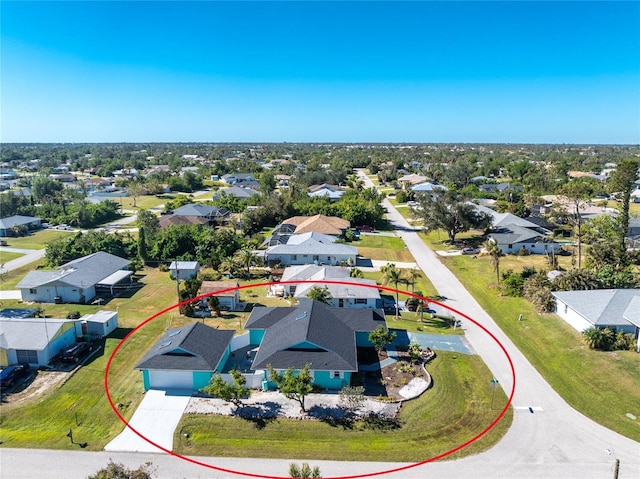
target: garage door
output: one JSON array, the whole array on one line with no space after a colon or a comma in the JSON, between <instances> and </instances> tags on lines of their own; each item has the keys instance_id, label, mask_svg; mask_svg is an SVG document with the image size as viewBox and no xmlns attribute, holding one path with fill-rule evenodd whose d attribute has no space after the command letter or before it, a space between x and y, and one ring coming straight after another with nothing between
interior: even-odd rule
<instances>
[{"instance_id":1,"label":"garage door","mask_svg":"<svg viewBox=\"0 0 640 479\"><path fill-rule=\"evenodd\" d=\"M150 389L161 389L165 390L172 389L180 389L193 390L193 373L189 371L158 371L151 370L149 373L149 381Z\"/></svg>"}]
</instances>

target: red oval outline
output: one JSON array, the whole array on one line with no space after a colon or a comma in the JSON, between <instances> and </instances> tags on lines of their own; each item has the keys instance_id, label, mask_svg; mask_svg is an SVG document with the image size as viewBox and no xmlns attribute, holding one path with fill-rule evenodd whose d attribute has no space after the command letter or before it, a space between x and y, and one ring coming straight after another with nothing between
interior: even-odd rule
<instances>
[{"instance_id":1,"label":"red oval outline","mask_svg":"<svg viewBox=\"0 0 640 479\"><path fill-rule=\"evenodd\" d=\"M455 453L471 444L489 432L505 415L515 394L516 376L514 365L510 356L502 343L485 327L464 313L435 300L406 291L378 285L371 285L347 281L323 280L299 280L295 281L284 281L247 284L225 289L212 293L204 294L168 307L146 319L126 335L115 347L108 360L104 377L104 383L106 395L112 409L124 425L145 441L164 452L187 462L210 469L222 472L256 478L269 479L286 479L286 476L275 476L243 472L224 468L205 463L176 453L157 444L143 435L130 425L128 421L121 415L114 403L109 390L109 373L113 359L126 340L138 330L161 315L188 303L200 300L206 297L239 290L272 285L313 283L318 284L333 284L373 288L394 293L402 294L436 304L470 321L491 337L498 345L508 360L512 376L512 386L507 402L496 418L482 431L464 443L450 450L423 461L386 470L376 472L357 475L329 477L325 479L353 479L377 476L406 470L438 460Z\"/></svg>"}]
</instances>

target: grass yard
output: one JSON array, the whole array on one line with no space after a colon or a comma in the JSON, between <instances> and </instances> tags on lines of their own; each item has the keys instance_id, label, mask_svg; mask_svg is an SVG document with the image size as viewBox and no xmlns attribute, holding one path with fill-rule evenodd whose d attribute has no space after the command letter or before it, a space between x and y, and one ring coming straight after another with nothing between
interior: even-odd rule
<instances>
[{"instance_id":1,"label":"grass yard","mask_svg":"<svg viewBox=\"0 0 640 479\"><path fill-rule=\"evenodd\" d=\"M21 253L8 252L4 251L0 251L0 265L1 265L7 262L21 257L25 255Z\"/></svg>"},{"instance_id":2,"label":"grass yard","mask_svg":"<svg viewBox=\"0 0 640 479\"><path fill-rule=\"evenodd\" d=\"M502 297L496 287L496 279L489 257L452 256L442 259L521 351L550 384L571 406L600 424L635 440L640 442L640 423L625 416L628 412L640 417L640 361L637 353L627 351L603 352L590 350L582 343L580 334L554 314L538 314L528 302L521 298ZM531 256L527 257L507 256L501 259L501 271L509 268L519 271L524 264L540 266L544 258ZM524 321L517 320L522 313Z\"/></svg>"},{"instance_id":3,"label":"grass yard","mask_svg":"<svg viewBox=\"0 0 640 479\"><path fill-rule=\"evenodd\" d=\"M31 233L30 235L22 237L16 237L6 238L9 247L28 249L43 249L51 241L60 237L72 235L74 234L73 232L50 229L43 229Z\"/></svg>"},{"instance_id":4,"label":"grass yard","mask_svg":"<svg viewBox=\"0 0 640 479\"><path fill-rule=\"evenodd\" d=\"M37 261L29 264L22 267L0 275L0 290L10 290L15 289L15 287L18 283L29 271L35 270L37 266L42 266L46 263L44 258ZM6 307L8 300L2 300Z\"/></svg>"},{"instance_id":5,"label":"grass yard","mask_svg":"<svg viewBox=\"0 0 640 479\"><path fill-rule=\"evenodd\" d=\"M175 283L170 280L168 273L155 270L145 270L144 285L131 299L119 298L111 300L103 309L119 311L119 327L114 336L106 339L103 349L59 388L48 392L34 400L23 403L7 403L2 406L3 413L1 421L3 446L17 447L77 449L65 435L73 427L75 441L88 443L87 450L100 450L121 431L123 426L112 411L105 396L103 377L108 358L120 340L128 331L161 309L175 303ZM192 322L192 318L180 317L175 313L168 313L145 326L123 345L114 360L110 376L111 395L125 417L130 418L142 397L142 383L140 373L132 369L145 352L167 327L175 327ZM64 317L70 310L78 310L82 313L95 312L98 307L87 305L61 305L45 304L45 313L50 317ZM4 307L18 306L18 302L4 301Z\"/></svg>"},{"instance_id":6,"label":"grass yard","mask_svg":"<svg viewBox=\"0 0 640 479\"><path fill-rule=\"evenodd\" d=\"M320 421L304 421L285 419L256 422L243 419L211 415L185 415L178 426L174 438L174 451L184 455L205 455L333 460L382 461L421 461L445 452L466 441L481 431L495 419L506 402L506 397L501 390L491 410L491 390L488 385L492 376L479 357L442 352L427 368L434 379L433 387L417 399L407 402L402 408L398 427L381 424L365 424L359 421L351 428ZM502 437L511 423L512 413L510 409L504 418L484 437L458 453L458 457L486 450Z\"/></svg>"},{"instance_id":7,"label":"grass yard","mask_svg":"<svg viewBox=\"0 0 640 479\"><path fill-rule=\"evenodd\" d=\"M351 244L357 247L359 256L376 260L406 262L414 262L415 260L406 247L402 239L395 236L388 236L365 234L360 234L360 240Z\"/></svg>"}]
</instances>

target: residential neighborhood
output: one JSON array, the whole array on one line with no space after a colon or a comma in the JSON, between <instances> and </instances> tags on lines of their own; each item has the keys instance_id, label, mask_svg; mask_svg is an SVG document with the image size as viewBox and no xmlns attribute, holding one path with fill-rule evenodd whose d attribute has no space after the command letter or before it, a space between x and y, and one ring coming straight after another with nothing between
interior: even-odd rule
<instances>
[{"instance_id":1,"label":"residential neighborhood","mask_svg":"<svg viewBox=\"0 0 640 479\"><path fill-rule=\"evenodd\" d=\"M176 390L186 398L169 431L155 439L177 451L187 451L179 432L193 427L198 417L239 416L261 410L265 420L299 418L365 421L369 414L388 425L403 420L407 402L427 403L442 381L458 381L457 375L439 376L440 361L483 362L473 349L472 323L446 308L465 311L465 305L451 303L458 293L436 287L439 275L420 255L433 250L437 262L452 270L471 294L488 294L512 308L516 321L532 326L532 314L551 322L569 349L586 346L584 361L608 351L637 362L639 332L637 256L634 247L602 255L603 242L632 244L637 218L633 207L625 236L614 228L623 213L618 200L606 199L607 207L573 207L563 189L552 199L535 198L529 207L524 198L528 190L501 168L491 179L495 188L477 188L477 196L461 194L457 183L430 163L398 161L344 171L343 181L335 181L331 165L318 170L327 181L303 186L308 166L293 157L265 168L253 157L257 167L250 173L239 149L231 159L207 163L206 154L180 160L200 165L174 174L193 175L200 188L192 192L150 192L152 181L128 176L118 203L101 202L117 216L91 226L65 216L63 224L55 206L23 206L37 216L26 216L17 205L2 222L7 227L0 253L7 256L2 289L4 310L0 312L0 367L23 365L28 373L1 390L8 408L29 408L33 397L48 401L67 390L75 390L94 364L104 373L109 355L130 330L137 330L116 355L126 368L109 382L110 392L131 405L127 413L137 427L146 428L143 411ZM111 451L138 450L106 406L95 412L111 422L111 432L94 447ZM364 402L353 415L336 401L354 387ZM37 249L45 250L44 258L14 269L11 263ZM286 376L308 381L301 396L287 392ZM438 213L440 203L469 217L459 224ZM150 169L165 175L159 182L171 184L170 170L155 165ZM234 196L232 188L256 188L252 195ZM451 406L465 404L469 391L451 399ZM291 173L286 184L275 180L274 171ZM222 390L244 390L232 403ZM626 269L611 269L610 262L622 258ZM479 401L498 402L490 389ZM535 357L502 322L522 350ZM19 205L10 188L3 198ZM405 235L420 237L419 250ZM163 310L162 314L138 331L138 327ZM278 401L280 414L270 409L271 401ZM87 173L69 170L76 180ZM60 204L67 202L62 185ZM504 432L513 419L504 419ZM608 427L626 429L612 421ZM479 167L467 174L485 172Z\"/></svg>"}]
</instances>

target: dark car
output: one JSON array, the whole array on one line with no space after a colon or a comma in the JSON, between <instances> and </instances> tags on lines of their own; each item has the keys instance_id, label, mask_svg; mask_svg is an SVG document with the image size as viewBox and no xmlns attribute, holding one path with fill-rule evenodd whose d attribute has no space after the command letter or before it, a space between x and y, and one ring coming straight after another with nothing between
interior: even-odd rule
<instances>
[{"instance_id":1,"label":"dark car","mask_svg":"<svg viewBox=\"0 0 640 479\"><path fill-rule=\"evenodd\" d=\"M405 303L405 307L408 311L413 312L414 312L418 311L420 303L420 300L417 298L413 298L413 297L408 299ZM423 308L428 308L429 304L428 302L424 301L422 302Z\"/></svg>"},{"instance_id":2,"label":"dark car","mask_svg":"<svg viewBox=\"0 0 640 479\"><path fill-rule=\"evenodd\" d=\"M29 364L19 364L15 365L12 365L5 368L0 372L0 387L4 388L11 387L19 379L23 377L28 375L30 367Z\"/></svg>"},{"instance_id":3,"label":"dark car","mask_svg":"<svg viewBox=\"0 0 640 479\"><path fill-rule=\"evenodd\" d=\"M61 362L75 363L79 362L80 358L88 353L92 351L92 347L89 343L85 342L80 342L61 353L60 358Z\"/></svg>"}]
</instances>

